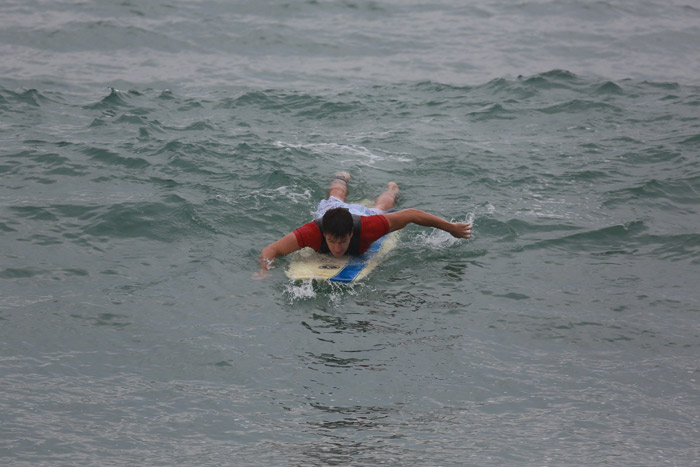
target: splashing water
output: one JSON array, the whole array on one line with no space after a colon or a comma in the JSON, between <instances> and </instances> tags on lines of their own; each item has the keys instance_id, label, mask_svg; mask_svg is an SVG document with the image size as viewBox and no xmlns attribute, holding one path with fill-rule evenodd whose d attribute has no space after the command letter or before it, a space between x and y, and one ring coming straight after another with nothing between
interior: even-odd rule
<instances>
[{"instance_id":1,"label":"splashing water","mask_svg":"<svg viewBox=\"0 0 700 467\"><path fill-rule=\"evenodd\" d=\"M290 281L287 285L285 289L285 293L289 296L290 302L295 302L293 301L314 298L316 297L316 292L313 286L313 279L308 280L299 282L300 281Z\"/></svg>"},{"instance_id":2,"label":"splashing water","mask_svg":"<svg viewBox=\"0 0 700 467\"><path fill-rule=\"evenodd\" d=\"M302 281L296 281L290 280L285 287L284 292L288 298L290 304L300 301L309 300L322 297L334 304L339 304L342 298L348 295L357 295L356 286L359 284L353 283L340 283L329 281L316 281L312 279Z\"/></svg>"},{"instance_id":3,"label":"splashing water","mask_svg":"<svg viewBox=\"0 0 700 467\"><path fill-rule=\"evenodd\" d=\"M434 249L443 249L458 244L465 239L455 238L448 232L438 229L430 229L419 232L415 238L418 243L426 247ZM475 214L473 212L466 215L465 219L451 219L450 222L461 222L473 224ZM472 239L474 235L472 232Z\"/></svg>"}]
</instances>

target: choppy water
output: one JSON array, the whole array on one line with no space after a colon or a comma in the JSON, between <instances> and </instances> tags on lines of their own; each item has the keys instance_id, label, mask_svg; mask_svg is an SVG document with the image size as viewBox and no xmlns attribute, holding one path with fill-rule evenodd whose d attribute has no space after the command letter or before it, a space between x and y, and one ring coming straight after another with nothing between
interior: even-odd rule
<instances>
[{"instance_id":1,"label":"choppy water","mask_svg":"<svg viewBox=\"0 0 700 467\"><path fill-rule=\"evenodd\" d=\"M428 4L414 1L201 2L2 2L0 15L0 462L10 465L696 465L700 454L700 292L700 158L699 8L690 1L585 1L463 2L443 0ZM294 284L283 275L284 259L265 282L251 280L260 248L309 219L334 170L352 172L351 199L373 198L392 179L402 187L400 207L418 207L451 219L474 220L474 239L460 242L441 232L409 227L394 254L365 281L353 286Z\"/></svg>"}]
</instances>

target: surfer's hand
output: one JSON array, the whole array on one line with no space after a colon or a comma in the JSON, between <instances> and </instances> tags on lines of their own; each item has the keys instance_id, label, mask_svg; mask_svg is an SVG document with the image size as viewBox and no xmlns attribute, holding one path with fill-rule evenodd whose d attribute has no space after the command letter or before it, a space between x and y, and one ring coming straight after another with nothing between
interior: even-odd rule
<instances>
[{"instance_id":1,"label":"surfer's hand","mask_svg":"<svg viewBox=\"0 0 700 467\"><path fill-rule=\"evenodd\" d=\"M472 225L469 223L452 223L450 231L449 231L451 235L457 238L461 238L470 239L472 232Z\"/></svg>"},{"instance_id":2,"label":"surfer's hand","mask_svg":"<svg viewBox=\"0 0 700 467\"><path fill-rule=\"evenodd\" d=\"M255 273L254 273L252 278L256 280L261 280L266 278L269 274L269 270L273 267L274 261L263 255L261 255L259 259L259 270Z\"/></svg>"},{"instance_id":3,"label":"surfer's hand","mask_svg":"<svg viewBox=\"0 0 700 467\"><path fill-rule=\"evenodd\" d=\"M266 278L269 274L269 271L267 270L262 269L253 274L252 278L255 280L262 280Z\"/></svg>"}]
</instances>

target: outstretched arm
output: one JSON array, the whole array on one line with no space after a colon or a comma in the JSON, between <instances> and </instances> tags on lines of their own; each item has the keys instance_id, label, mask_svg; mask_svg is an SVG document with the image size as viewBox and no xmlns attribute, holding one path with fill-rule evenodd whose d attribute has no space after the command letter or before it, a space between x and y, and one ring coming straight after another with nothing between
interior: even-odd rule
<instances>
[{"instance_id":1,"label":"outstretched arm","mask_svg":"<svg viewBox=\"0 0 700 467\"><path fill-rule=\"evenodd\" d=\"M260 268L259 272L255 275L256 278L260 278L264 277L272 264L277 257L289 254L300 249L298 242L294 233L293 232L288 234L264 248L259 259Z\"/></svg>"},{"instance_id":2,"label":"outstretched arm","mask_svg":"<svg viewBox=\"0 0 700 467\"><path fill-rule=\"evenodd\" d=\"M452 223L432 214L416 209L406 209L400 211L384 214L389 223L389 227L392 232L403 228L410 223L428 227L434 227L445 231L457 238L463 238L468 239L471 237L472 227L470 223Z\"/></svg>"}]
</instances>

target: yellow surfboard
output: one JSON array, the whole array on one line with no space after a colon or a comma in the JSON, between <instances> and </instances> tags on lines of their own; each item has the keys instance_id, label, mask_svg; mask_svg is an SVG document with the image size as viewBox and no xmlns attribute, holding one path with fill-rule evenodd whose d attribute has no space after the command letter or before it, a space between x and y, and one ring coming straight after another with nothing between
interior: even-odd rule
<instances>
[{"instance_id":1,"label":"yellow surfboard","mask_svg":"<svg viewBox=\"0 0 700 467\"><path fill-rule=\"evenodd\" d=\"M348 283L363 279L384 259L389 251L396 247L398 240L398 232L392 232L376 240L362 256L346 256L337 258L329 254L321 254L307 247L294 254L289 266L286 271L286 275L293 280L305 280L309 279Z\"/></svg>"}]
</instances>

